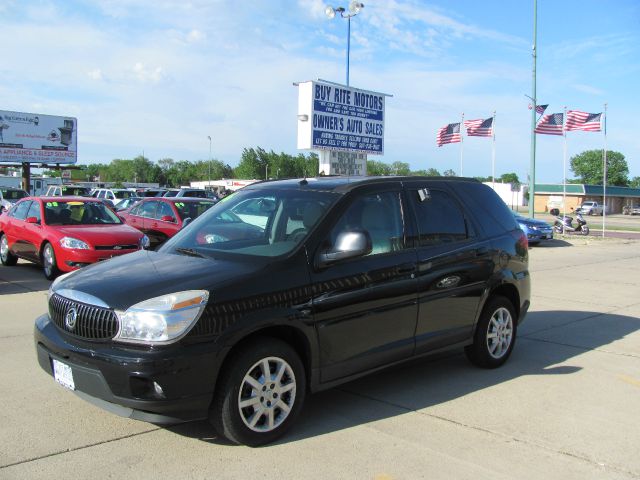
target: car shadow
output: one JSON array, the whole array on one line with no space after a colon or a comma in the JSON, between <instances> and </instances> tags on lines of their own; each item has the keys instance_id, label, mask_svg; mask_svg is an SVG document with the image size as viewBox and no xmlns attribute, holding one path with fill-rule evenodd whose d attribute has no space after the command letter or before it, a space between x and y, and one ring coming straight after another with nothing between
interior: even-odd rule
<instances>
[{"instance_id":1,"label":"car shadow","mask_svg":"<svg viewBox=\"0 0 640 480\"><path fill-rule=\"evenodd\" d=\"M19 261L17 265L9 267L5 266L0 266L0 295L4 295L43 291L48 290L51 282L45 278L41 267L32 263Z\"/></svg>"},{"instance_id":2,"label":"car shadow","mask_svg":"<svg viewBox=\"0 0 640 480\"><path fill-rule=\"evenodd\" d=\"M469 363L461 350L411 361L307 397L304 408L292 430L274 444L284 444L322 435L432 407L525 376L544 376L573 375L581 370L580 366L571 365L572 358L619 340L640 329L640 318L594 312L543 311L530 313L521 328L514 351L507 363L500 368L492 370L476 368ZM168 427L169 431L191 438L222 445L229 445L228 441L216 435L212 427L205 421ZM553 340L559 332L571 334L577 332L571 339Z\"/></svg>"},{"instance_id":3,"label":"car shadow","mask_svg":"<svg viewBox=\"0 0 640 480\"><path fill-rule=\"evenodd\" d=\"M573 246L572 243L566 241L561 239L554 238L550 240L544 241L531 246L531 247L536 249L543 248L552 248L565 247L569 247Z\"/></svg>"}]
</instances>

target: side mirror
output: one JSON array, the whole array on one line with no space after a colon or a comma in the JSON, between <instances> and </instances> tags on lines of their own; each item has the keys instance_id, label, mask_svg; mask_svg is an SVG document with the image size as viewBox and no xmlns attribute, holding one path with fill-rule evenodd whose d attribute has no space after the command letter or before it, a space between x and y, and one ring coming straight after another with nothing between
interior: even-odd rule
<instances>
[{"instance_id":1,"label":"side mirror","mask_svg":"<svg viewBox=\"0 0 640 480\"><path fill-rule=\"evenodd\" d=\"M171 222L175 223L175 219L173 216L169 215L165 215L161 217L161 221L166 222Z\"/></svg>"},{"instance_id":2,"label":"side mirror","mask_svg":"<svg viewBox=\"0 0 640 480\"><path fill-rule=\"evenodd\" d=\"M191 217L188 217L184 219L183 222L181 229L184 229L190 222L191 224L192 219Z\"/></svg>"},{"instance_id":3,"label":"side mirror","mask_svg":"<svg viewBox=\"0 0 640 480\"><path fill-rule=\"evenodd\" d=\"M25 221L30 224L38 224L39 222L38 218L34 216L32 217L27 217Z\"/></svg>"},{"instance_id":4,"label":"side mirror","mask_svg":"<svg viewBox=\"0 0 640 480\"><path fill-rule=\"evenodd\" d=\"M369 233L365 231L356 231L352 232L343 232L339 234L336 240L335 245L331 250L319 253L319 263L322 267L327 266L337 261L367 255L372 251L372 243Z\"/></svg>"}]
</instances>

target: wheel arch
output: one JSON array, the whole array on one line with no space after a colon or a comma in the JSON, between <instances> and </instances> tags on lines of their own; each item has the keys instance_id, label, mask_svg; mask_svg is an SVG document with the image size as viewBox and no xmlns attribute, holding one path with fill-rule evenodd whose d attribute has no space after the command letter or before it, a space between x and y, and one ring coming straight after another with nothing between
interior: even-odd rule
<instances>
[{"instance_id":1,"label":"wheel arch","mask_svg":"<svg viewBox=\"0 0 640 480\"><path fill-rule=\"evenodd\" d=\"M259 328L236 340L229 350L225 354L217 374L214 386L214 391L216 390L222 373L231 361L236 353L240 351L247 345L257 340L262 337L278 339L291 346L298 355L304 367L307 380L306 388L309 389L312 383L312 358L313 354L310 340L304 332L295 326L287 325L270 325Z\"/></svg>"},{"instance_id":2,"label":"wheel arch","mask_svg":"<svg viewBox=\"0 0 640 480\"><path fill-rule=\"evenodd\" d=\"M516 315L519 322L521 309L520 295L516 286L512 284L508 283L502 283L491 290L487 298L487 300L493 297L498 296L502 296L508 299L512 304L515 310Z\"/></svg>"}]
</instances>

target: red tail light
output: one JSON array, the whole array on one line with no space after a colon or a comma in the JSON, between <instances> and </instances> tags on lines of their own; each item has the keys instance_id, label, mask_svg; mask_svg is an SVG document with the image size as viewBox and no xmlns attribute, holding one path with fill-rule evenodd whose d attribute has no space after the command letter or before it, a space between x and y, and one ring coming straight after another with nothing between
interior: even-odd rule
<instances>
[{"instance_id":1,"label":"red tail light","mask_svg":"<svg viewBox=\"0 0 640 480\"><path fill-rule=\"evenodd\" d=\"M522 251L526 252L528 249L529 243L528 245L528 240L526 235L521 229L516 230L512 231L512 236L516 241L516 247L518 251Z\"/></svg>"}]
</instances>

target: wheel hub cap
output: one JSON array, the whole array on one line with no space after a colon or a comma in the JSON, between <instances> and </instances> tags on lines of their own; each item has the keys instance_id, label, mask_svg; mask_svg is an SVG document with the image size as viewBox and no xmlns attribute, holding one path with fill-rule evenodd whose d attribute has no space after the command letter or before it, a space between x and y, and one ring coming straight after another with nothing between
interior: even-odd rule
<instances>
[{"instance_id":1,"label":"wheel hub cap","mask_svg":"<svg viewBox=\"0 0 640 480\"><path fill-rule=\"evenodd\" d=\"M501 307L495 311L490 320L487 331L487 345L489 353L493 358L498 359L502 358L508 351L513 339L513 321L510 311Z\"/></svg>"},{"instance_id":2,"label":"wheel hub cap","mask_svg":"<svg viewBox=\"0 0 640 480\"><path fill-rule=\"evenodd\" d=\"M256 432L269 432L281 425L287 418L295 402L296 386L295 376L291 367L285 360L275 357L269 357L256 362L248 371L242 381L238 398L238 406L241 418L247 427Z\"/></svg>"}]
</instances>

